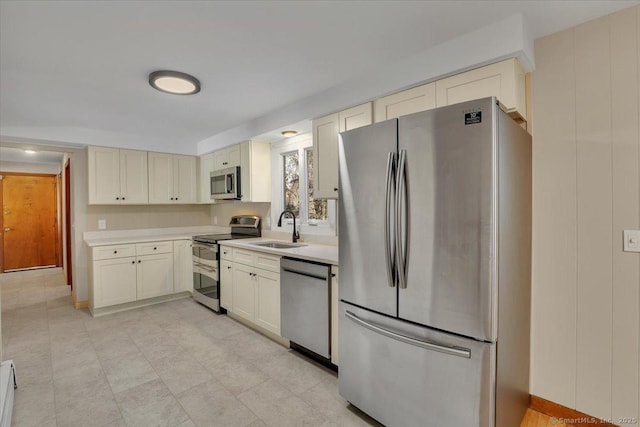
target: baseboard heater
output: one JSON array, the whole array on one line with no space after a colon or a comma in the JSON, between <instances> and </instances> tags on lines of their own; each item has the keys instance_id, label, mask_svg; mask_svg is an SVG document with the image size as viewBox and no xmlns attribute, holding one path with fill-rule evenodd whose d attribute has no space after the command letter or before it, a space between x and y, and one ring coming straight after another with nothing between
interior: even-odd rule
<instances>
[{"instance_id":1,"label":"baseboard heater","mask_svg":"<svg viewBox=\"0 0 640 427\"><path fill-rule=\"evenodd\" d=\"M15 376L15 367L12 359L4 362L0 363L0 427L10 427L11 423L14 399L15 390L17 387Z\"/></svg>"}]
</instances>

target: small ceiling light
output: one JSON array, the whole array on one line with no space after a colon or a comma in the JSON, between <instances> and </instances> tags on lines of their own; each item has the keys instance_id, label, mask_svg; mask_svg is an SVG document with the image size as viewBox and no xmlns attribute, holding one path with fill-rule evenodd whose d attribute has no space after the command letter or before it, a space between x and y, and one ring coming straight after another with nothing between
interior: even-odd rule
<instances>
[{"instance_id":1,"label":"small ceiling light","mask_svg":"<svg viewBox=\"0 0 640 427\"><path fill-rule=\"evenodd\" d=\"M26 152L24 153L31 154L35 154L36 152L35 150L27 149L23 150Z\"/></svg>"},{"instance_id":2,"label":"small ceiling light","mask_svg":"<svg viewBox=\"0 0 640 427\"><path fill-rule=\"evenodd\" d=\"M281 132L282 136L286 137L287 138L292 137L298 134L298 132L294 130L286 130Z\"/></svg>"},{"instance_id":3,"label":"small ceiling light","mask_svg":"<svg viewBox=\"0 0 640 427\"><path fill-rule=\"evenodd\" d=\"M200 83L198 79L188 74L175 71L161 70L150 73L149 78L149 84L154 88L160 91L173 94L186 95L194 94L200 92Z\"/></svg>"}]
</instances>

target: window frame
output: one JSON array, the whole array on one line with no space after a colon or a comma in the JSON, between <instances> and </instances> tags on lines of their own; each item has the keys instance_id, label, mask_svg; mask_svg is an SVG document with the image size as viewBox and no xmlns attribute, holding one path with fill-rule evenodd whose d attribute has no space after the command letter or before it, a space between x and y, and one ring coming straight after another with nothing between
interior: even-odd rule
<instances>
[{"instance_id":1,"label":"window frame","mask_svg":"<svg viewBox=\"0 0 640 427\"><path fill-rule=\"evenodd\" d=\"M272 169L272 194L271 217L271 231L293 233L293 220L288 217L283 219L282 227L277 227L277 222L281 213L284 209L284 155L291 152L298 151L300 184L299 186L301 194L300 200L304 200L300 207L300 216L304 215L304 219L296 218L296 223L301 234L328 235L336 235L337 206L335 200L327 199L327 220L308 220L308 173L306 152L313 149L312 134L303 134L295 137L272 143L271 153Z\"/></svg>"}]
</instances>

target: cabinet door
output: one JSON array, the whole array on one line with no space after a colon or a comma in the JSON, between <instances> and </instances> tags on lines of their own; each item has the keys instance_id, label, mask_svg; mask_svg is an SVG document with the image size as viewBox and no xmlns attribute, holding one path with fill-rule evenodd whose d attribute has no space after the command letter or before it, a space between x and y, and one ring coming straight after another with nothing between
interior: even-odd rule
<instances>
[{"instance_id":1,"label":"cabinet door","mask_svg":"<svg viewBox=\"0 0 640 427\"><path fill-rule=\"evenodd\" d=\"M221 260L220 265L220 306L230 311L233 311L233 288L234 284L233 279L233 265L231 261L225 260Z\"/></svg>"},{"instance_id":2,"label":"cabinet door","mask_svg":"<svg viewBox=\"0 0 640 427\"><path fill-rule=\"evenodd\" d=\"M227 160L228 164L223 167L231 167L240 166L241 161L240 152L240 144L236 144L226 149L227 153Z\"/></svg>"},{"instance_id":3,"label":"cabinet door","mask_svg":"<svg viewBox=\"0 0 640 427\"><path fill-rule=\"evenodd\" d=\"M337 113L313 120L312 126L313 130L313 163L315 183L314 194L315 198L338 198L338 154L337 147L339 124L339 118Z\"/></svg>"},{"instance_id":4,"label":"cabinet door","mask_svg":"<svg viewBox=\"0 0 640 427\"><path fill-rule=\"evenodd\" d=\"M438 107L491 96L495 96L511 115L524 120L526 116L526 95L524 71L517 60L513 58L436 81L436 99Z\"/></svg>"},{"instance_id":5,"label":"cabinet door","mask_svg":"<svg viewBox=\"0 0 640 427\"><path fill-rule=\"evenodd\" d=\"M252 322L254 321L255 303L255 281L253 276L254 268L240 264L234 263L233 268L233 279L232 312Z\"/></svg>"},{"instance_id":6,"label":"cabinet door","mask_svg":"<svg viewBox=\"0 0 640 427\"><path fill-rule=\"evenodd\" d=\"M173 203L173 156L169 154L148 152L148 172L149 204L164 204Z\"/></svg>"},{"instance_id":7,"label":"cabinet door","mask_svg":"<svg viewBox=\"0 0 640 427\"><path fill-rule=\"evenodd\" d=\"M98 308L107 306L135 301L137 293L136 288L136 262L135 257L125 257L127 258L109 259L101 260L93 262L93 308Z\"/></svg>"},{"instance_id":8,"label":"cabinet door","mask_svg":"<svg viewBox=\"0 0 640 427\"><path fill-rule=\"evenodd\" d=\"M88 188L89 204L116 204L120 202L120 178L119 165L120 161L118 149L99 147L88 147Z\"/></svg>"},{"instance_id":9,"label":"cabinet door","mask_svg":"<svg viewBox=\"0 0 640 427\"><path fill-rule=\"evenodd\" d=\"M280 336L280 274L260 269L256 269L256 276L253 277L255 281L255 323L260 326Z\"/></svg>"},{"instance_id":10,"label":"cabinet door","mask_svg":"<svg viewBox=\"0 0 640 427\"><path fill-rule=\"evenodd\" d=\"M372 103L368 102L351 108L338 113L339 117L339 132L343 132L365 126L373 123L372 110Z\"/></svg>"},{"instance_id":11,"label":"cabinet door","mask_svg":"<svg viewBox=\"0 0 640 427\"><path fill-rule=\"evenodd\" d=\"M174 188L173 192L174 202L179 203L194 203L197 201L196 166L196 158L193 156L173 155L173 184Z\"/></svg>"},{"instance_id":12,"label":"cabinet door","mask_svg":"<svg viewBox=\"0 0 640 427\"><path fill-rule=\"evenodd\" d=\"M212 203L210 195L210 174L214 169L214 153L210 153L210 154L200 157L198 161L199 163L199 203Z\"/></svg>"},{"instance_id":13,"label":"cabinet door","mask_svg":"<svg viewBox=\"0 0 640 427\"><path fill-rule=\"evenodd\" d=\"M331 362L338 367L339 363L339 349L338 345L339 341L339 288L338 281L339 275L337 266L332 266L331 270L332 274L331 283Z\"/></svg>"},{"instance_id":14,"label":"cabinet door","mask_svg":"<svg viewBox=\"0 0 640 427\"><path fill-rule=\"evenodd\" d=\"M401 116L431 109L436 108L436 98L435 83L429 83L381 98L374 101L374 121L377 122L397 118Z\"/></svg>"},{"instance_id":15,"label":"cabinet door","mask_svg":"<svg viewBox=\"0 0 640 427\"><path fill-rule=\"evenodd\" d=\"M174 288L173 253L162 253L164 254L150 255L137 257L137 298L138 300L170 294L174 292Z\"/></svg>"},{"instance_id":16,"label":"cabinet door","mask_svg":"<svg viewBox=\"0 0 640 427\"><path fill-rule=\"evenodd\" d=\"M174 293L186 291L193 292L193 268L191 240L178 240L173 242L174 283Z\"/></svg>"},{"instance_id":17,"label":"cabinet door","mask_svg":"<svg viewBox=\"0 0 640 427\"><path fill-rule=\"evenodd\" d=\"M230 150L226 148L217 151L214 153L215 157L214 160L214 164L215 170L225 169L226 168L230 167L229 162L229 158Z\"/></svg>"},{"instance_id":18,"label":"cabinet door","mask_svg":"<svg viewBox=\"0 0 640 427\"><path fill-rule=\"evenodd\" d=\"M147 152L143 151L129 150L121 150L119 152L120 193L121 198L120 201L124 204L148 204L148 171Z\"/></svg>"}]
</instances>

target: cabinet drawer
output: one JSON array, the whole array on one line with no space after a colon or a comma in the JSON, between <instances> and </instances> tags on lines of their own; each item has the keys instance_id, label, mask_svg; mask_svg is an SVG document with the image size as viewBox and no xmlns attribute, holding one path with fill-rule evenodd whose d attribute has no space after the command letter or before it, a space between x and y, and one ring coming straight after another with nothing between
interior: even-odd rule
<instances>
[{"instance_id":1,"label":"cabinet drawer","mask_svg":"<svg viewBox=\"0 0 640 427\"><path fill-rule=\"evenodd\" d=\"M220 246L220 255L221 259L228 260L233 260L233 252L232 248L225 246Z\"/></svg>"},{"instance_id":2,"label":"cabinet drawer","mask_svg":"<svg viewBox=\"0 0 640 427\"><path fill-rule=\"evenodd\" d=\"M233 261L239 263L247 265L254 265L254 252L252 251L237 248L233 248Z\"/></svg>"},{"instance_id":3,"label":"cabinet drawer","mask_svg":"<svg viewBox=\"0 0 640 427\"><path fill-rule=\"evenodd\" d=\"M255 252L255 267L271 271L278 273L280 272L280 256L267 254L260 252Z\"/></svg>"},{"instance_id":4,"label":"cabinet drawer","mask_svg":"<svg viewBox=\"0 0 640 427\"><path fill-rule=\"evenodd\" d=\"M135 255L135 244L127 244L125 245L114 245L94 247L92 249L92 259L95 260L113 259L126 257L130 257Z\"/></svg>"},{"instance_id":5,"label":"cabinet drawer","mask_svg":"<svg viewBox=\"0 0 640 427\"><path fill-rule=\"evenodd\" d=\"M137 243L135 246L136 255L146 255L164 253L173 253L173 241L157 241L155 242Z\"/></svg>"}]
</instances>

